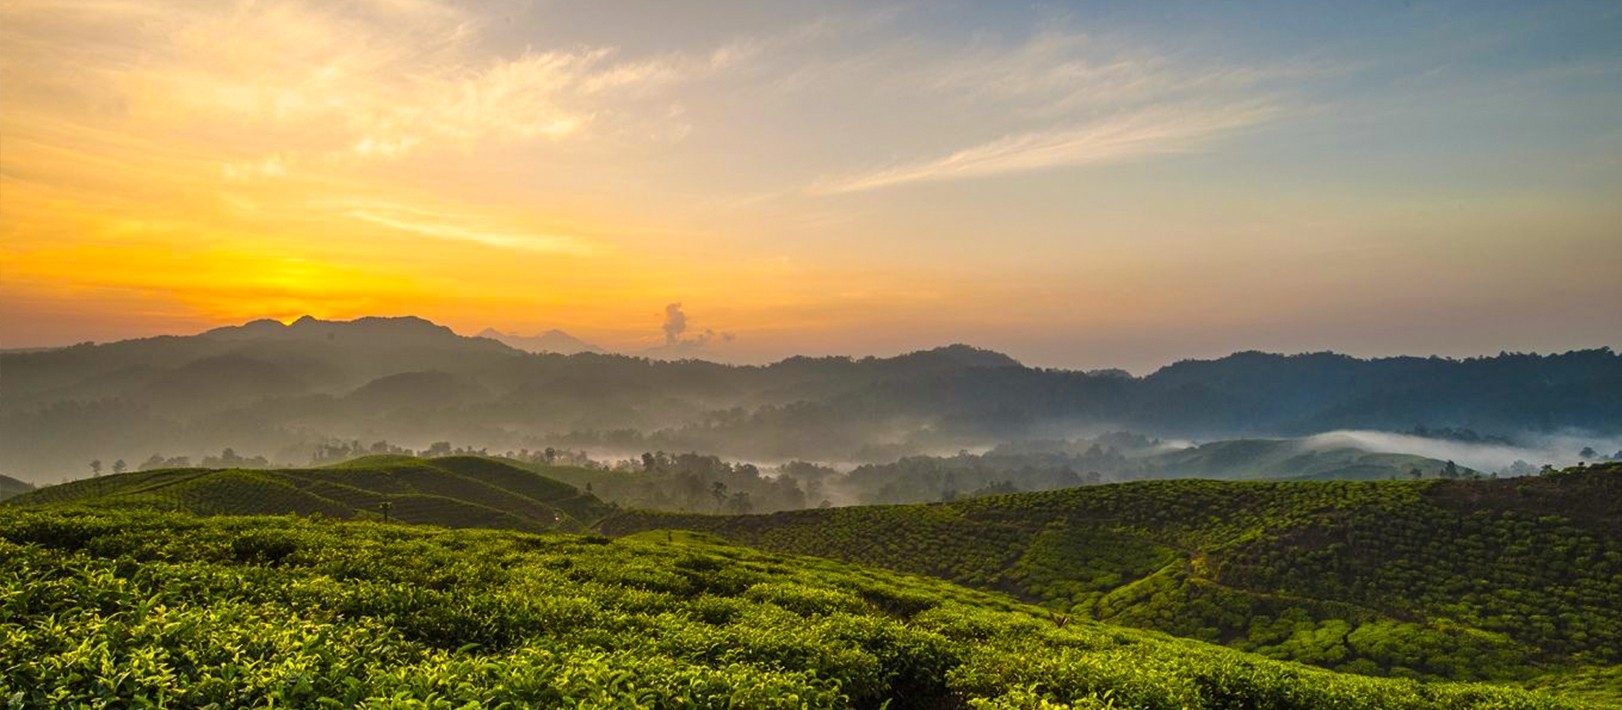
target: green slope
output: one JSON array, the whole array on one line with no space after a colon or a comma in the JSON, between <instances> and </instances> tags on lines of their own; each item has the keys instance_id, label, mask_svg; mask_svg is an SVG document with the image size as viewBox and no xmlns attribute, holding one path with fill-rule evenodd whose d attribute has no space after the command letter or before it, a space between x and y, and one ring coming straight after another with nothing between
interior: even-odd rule
<instances>
[{"instance_id":1,"label":"green slope","mask_svg":"<svg viewBox=\"0 0 1622 710\"><path fill-rule=\"evenodd\" d=\"M7 476L0 474L0 501L8 498L28 492L34 489L34 486L26 482Z\"/></svg>"},{"instance_id":2,"label":"green slope","mask_svg":"<svg viewBox=\"0 0 1622 710\"><path fill-rule=\"evenodd\" d=\"M811 554L939 577L982 588L1006 591L1064 613L1216 642L1264 654L1364 674L1551 683L1592 671L1614 680L1622 649L1622 465L1606 465L1528 479L1460 481L1289 482L1155 481L983 498L944 504L860 507L733 517L631 512L603 521L604 532L619 534L664 528L700 530L763 549Z\"/></svg>"},{"instance_id":3,"label":"green slope","mask_svg":"<svg viewBox=\"0 0 1622 710\"><path fill-rule=\"evenodd\" d=\"M568 485L497 461L475 457L418 458L397 456L373 456L322 468L266 470L224 469L171 469L119 474L48 487L6 501L7 506L78 504L104 508L147 508L210 514L318 514L340 518L387 515L397 520L454 527L479 527L537 531L550 529L581 530L612 510L600 501Z\"/></svg>"},{"instance_id":4,"label":"green slope","mask_svg":"<svg viewBox=\"0 0 1622 710\"><path fill-rule=\"evenodd\" d=\"M13 507L0 516L0 692L14 707L236 707L919 708L1058 708L1170 710L1387 710L1552 710L1586 706L1549 694L1486 686L1369 678L1274 661L1216 646L1055 616L1005 597L922 578L728 546L696 536L654 533L619 539L552 533L544 535L290 517L197 517L176 513L58 507Z\"/></svg>"}]
</instances>

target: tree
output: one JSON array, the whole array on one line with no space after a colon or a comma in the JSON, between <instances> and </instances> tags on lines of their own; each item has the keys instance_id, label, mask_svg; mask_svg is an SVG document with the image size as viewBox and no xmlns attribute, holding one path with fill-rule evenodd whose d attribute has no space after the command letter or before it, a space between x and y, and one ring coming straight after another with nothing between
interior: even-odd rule
<instances>
[{"instance_id":1,"label":"tree","mask_svg":"<svg viewBox=\"0 0 1622 710\"><path fill-rule=\"evenodd\" d=\"M99 476L101 472L103 464L99 459L91 461L89 464L94 476Z\"/></svg>"},{"instance_id":2,"label":"tree","mask_svg":"<svg viewBox=\"0 0 1622 710\"><path fill-rule=\"evenodd\" d=\"M112 469L115 474L123 473L127 469L127 465L125 461L121 459L119 459L114 462Z\"/></svg>"},{"instance_id":3,"label":"tree","mask_svg":"<svg viewBox=\"0 0 1622 710\"><path fill-rule=\"evenodd\" d=\"M1456 479L1460 477L1459 467L1451 460L1446 461L1442 474L1444 478L1451 479Z\"/></svg>"},{"instance_id":4,"label":"tree","mask_svg":"<svg viewBox=\"0 0 1622 710\"><path fill-rule=\"evenodd\" d=\"M1587 461L1591 461L1600 457L1598 453L1592 446L1586 446L1578 453L1582 460Z\"/></svg>"},{"instance_id":5,"label":"tree","mask_svg":"<svg viewBox=\"0 0 1622 710\"><path fill-rule=\"evenodd\" d=\"M720 481L713 481L711 489L711 496L716 500L717 510L722 509L728 497L727 487L725 483Z\"/></svg>"}]
</instances>

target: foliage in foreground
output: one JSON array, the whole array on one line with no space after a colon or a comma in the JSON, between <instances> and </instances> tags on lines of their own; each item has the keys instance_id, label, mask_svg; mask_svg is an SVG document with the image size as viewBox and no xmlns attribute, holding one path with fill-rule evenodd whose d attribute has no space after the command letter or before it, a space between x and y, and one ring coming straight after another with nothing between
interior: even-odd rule
<instances>
[{"instance_id":1,"label":"foliage in foreground","mask_svg":"<svg viewBox=\"0 0 1622 710\"><path fill-rule=\"evenodd\" d=\"M437 528L300 518L200 517L145 511L8 509L0 520L0 699L21 707L243 707L247 706L358 707L570 706L600 708L810 708L815 707L994 708L1514 709L1578 707L1553 696L1496 687L1360 677L1259 658L1223 648L1057 617L1002 597L928 580L725 546L697 536L657 532L612 541L602 537Z\"/></svg>"}]
</instances>

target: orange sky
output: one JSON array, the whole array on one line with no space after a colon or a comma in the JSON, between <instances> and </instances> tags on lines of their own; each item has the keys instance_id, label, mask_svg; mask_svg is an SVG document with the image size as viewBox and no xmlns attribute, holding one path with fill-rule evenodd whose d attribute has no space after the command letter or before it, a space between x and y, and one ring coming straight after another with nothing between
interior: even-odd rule
<instances>
[{"instance_id":1,"label":"orange sky","mask_svg":"<svg viewBox=\"0 0 1622 710\"><path fill-rule=\"evenodd\" d=\"M928 14L909 6L763 4L742 12L695 5L686 15L658 5L454 4L428 0L256 3L15 0L0 10L0 346L23 347L197 330L261 317L419 315L463 331L558 329L629 352L660 343L664 306L682 302L694 329L735 334L714 356L757 361L796 353L889 353L959 340L1007 351L1040 365L1135 367L1246 348L1465 353L1615 344L1622 251L1622 144L1618 52L1565 41L1574 60L1496 65L1505 48L1544 46L1581 26L1617 27L1606 6L1489 41L1450 35L1461 18L1412 27L1443 54L1376 51L1387 43L1410 48L1409 36L1287 35L1226 36L1078 7L1044 14L950 6ZM1200 20L1254 28L1241 15Z\"/></svg>"}]
</instances>

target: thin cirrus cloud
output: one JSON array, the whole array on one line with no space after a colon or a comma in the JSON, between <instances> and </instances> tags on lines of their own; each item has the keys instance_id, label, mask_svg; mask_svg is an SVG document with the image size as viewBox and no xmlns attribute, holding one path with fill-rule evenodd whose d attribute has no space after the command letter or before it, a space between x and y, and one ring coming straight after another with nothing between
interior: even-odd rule
<instances>
[{"instance_id":1,"label":"thin cirrus cloud","mask_svg":"<svg viewBox=\"0 0 1622 710\"><path fill-rule=\"evenodd\" d=\"M344 201L333 204L345 217L415 235L509 249L586 257L599 250L585 238L570 234L538 233L492 227L464 217L418 208L366 201Z\"/></svg>"},{"instance_id":2,"label":"thin cirrus cloud","mask_svg":"<svg viewBox=\"0 0 1622 710\"><path fill-rule=\"evenodd\" d=\"M808 190L814 194L841 194L888 188L915 183L970 179L1027 171L1120 162L1168 154L1190 152L1237 131L1260 124L1278 113L1276 107L1264 103L1203 109L1154 108L1079 125L1012 135L952 152L945 156L819 181Z\"/></svg>"}]
</instances>

